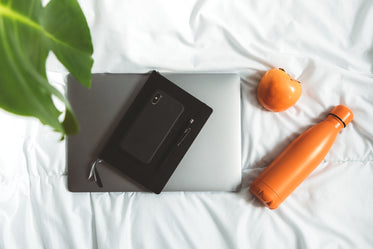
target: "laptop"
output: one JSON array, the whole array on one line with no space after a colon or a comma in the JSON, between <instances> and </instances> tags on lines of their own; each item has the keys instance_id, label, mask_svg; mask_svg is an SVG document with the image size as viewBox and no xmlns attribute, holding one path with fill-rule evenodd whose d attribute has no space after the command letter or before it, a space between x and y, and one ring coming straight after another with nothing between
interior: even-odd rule
<instances>
[{"instance_id":1,"label":"laptop","mask_svg":"<svg viewBox=\"0 0 373 249\"><path fill-rule=\"evenodd\" d=\"M214 110L210 117L179 164L175 171L162 191L234 191L241 185L241 140L240 79L237 74L221 73L190 74L162 73L162 75L192 95L208 105ZM80 132L76 135L67 138L68 189L72 192L121 192L146 191L146 189L113 167L104 163L96 168L98 174L104 187L100 187L94 182L88 180L92 164L97 159L97 155L107 139L148 78L150 74L92 74L92 85L90 89L84 87L69 75L67 79L67 95L80 125Z\"/></svg>"}]
</instances>

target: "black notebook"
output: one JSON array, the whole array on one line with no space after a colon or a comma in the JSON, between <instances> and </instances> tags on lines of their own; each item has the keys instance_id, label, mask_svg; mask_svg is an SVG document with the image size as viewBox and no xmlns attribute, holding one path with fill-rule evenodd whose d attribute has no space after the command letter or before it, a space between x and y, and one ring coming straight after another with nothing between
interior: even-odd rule
<instances>
[{"instance_id":1,"label":"black notebook","mask_svg":"<svg viewBox=\"0 0 373 249\"><path fill-rule=\"evenodd\" d=\"M156 193L160 193L172 174L200 131L212 112L211 108L194 97L155 71L150 74L149 78L115 129L98 156L98 160L102 160L114 167L151 191Z\"/></svg>"}]
</instances>

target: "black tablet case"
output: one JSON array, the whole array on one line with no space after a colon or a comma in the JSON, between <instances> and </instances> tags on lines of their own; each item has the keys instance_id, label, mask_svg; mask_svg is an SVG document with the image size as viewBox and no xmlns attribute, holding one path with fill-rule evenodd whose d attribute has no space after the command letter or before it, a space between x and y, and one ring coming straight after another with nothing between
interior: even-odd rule
<instances>
[{"instance_id":1,"label":"black tablet case","mask_svg":"<svg viewBox=\"0 0 373 249\"><path fill-rule=\"evenodd\" d=\"M160 193L181 160L211 114L212 109L155 71L150 74L149 78L119 123L99 154L99 158L117 169L148 189L156 193Z\"/></svg>"}]
</instances>

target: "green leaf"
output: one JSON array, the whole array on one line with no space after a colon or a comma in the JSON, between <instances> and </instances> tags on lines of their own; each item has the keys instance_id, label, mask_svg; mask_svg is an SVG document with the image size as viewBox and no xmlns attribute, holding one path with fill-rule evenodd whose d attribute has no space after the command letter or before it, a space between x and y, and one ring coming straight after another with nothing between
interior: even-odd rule
<instances>
[{"instance_id":1,"label":"green leaf","mask_svg":"<svg viewBox=\"0 0 373 249\"><path fill-rule=\"evenodd\" d=\"M75 0L52 0L46 7L41 18L41 22L44 28L47 32L47 42L54 53L57 57L76 79L86 87L90 87L91 83L91 69L93 62L92 56L93 50L89 29L85 18L78 4Z\"/></svg>"},{"instance_id":2,"label":"green leaf","mask_svg":"<svg viewBox=\"0 0 373 249\"><path fill-rule=\"evenodd\" d=\"M85 86L89 87L91 83L91 69L93 62L92 56L93 50L89 29L83 13L75 0L53 0L43 9L40 0L0 0L0 107L10 112L20 115L37 117L42 123L49 125L62 134L70 135L78 132L79 127L70 105L63 95L48 82L46 75L45 63L49 52L52 51L75 78ZM65 119L60 123L61 113L55 106L51 96L58 97L65 105Z\"/></svg>"}]
</instances>

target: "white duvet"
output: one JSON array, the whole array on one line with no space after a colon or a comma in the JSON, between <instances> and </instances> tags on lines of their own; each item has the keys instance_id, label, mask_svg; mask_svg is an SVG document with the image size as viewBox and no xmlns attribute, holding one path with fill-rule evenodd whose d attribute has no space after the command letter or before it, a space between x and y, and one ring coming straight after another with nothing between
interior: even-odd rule
<instances>
[{"instance_id":1,"label":"white duvet","mask_svg":"<svg viewBox=\"0 0 373 249\"><path fill-rule=\"evenodd\" d=\"M239 72L242 80L242 164L243 178L241 191L234 193L210 192L165 192L159 195L147 193L90 193L75 194L68 192L66 185L65 142L58 142L60 136L34 119L13 116L0 110L0 248L252 248L373 248L373 6L373 0L270 1L218 0L212 1L132 0L80 1L91 29L94 45L94 72L112 72L119 73L146 72L153 69L176 72ZM249 185L272 160L301 132L325 118L328 111L337 104L344 104L354 112L354 120L339 135L330 152L322 163L280 207L273 211L263 207L249 192ZM283 67L292 76L302 82L303 93L296 105L283 113L273 113L264 110L256 101L256 88L263 73L273 67ZM51 82L63 90L66 71L51 54L48 60L48 75Z\"/></svg>"}]
</instances>

